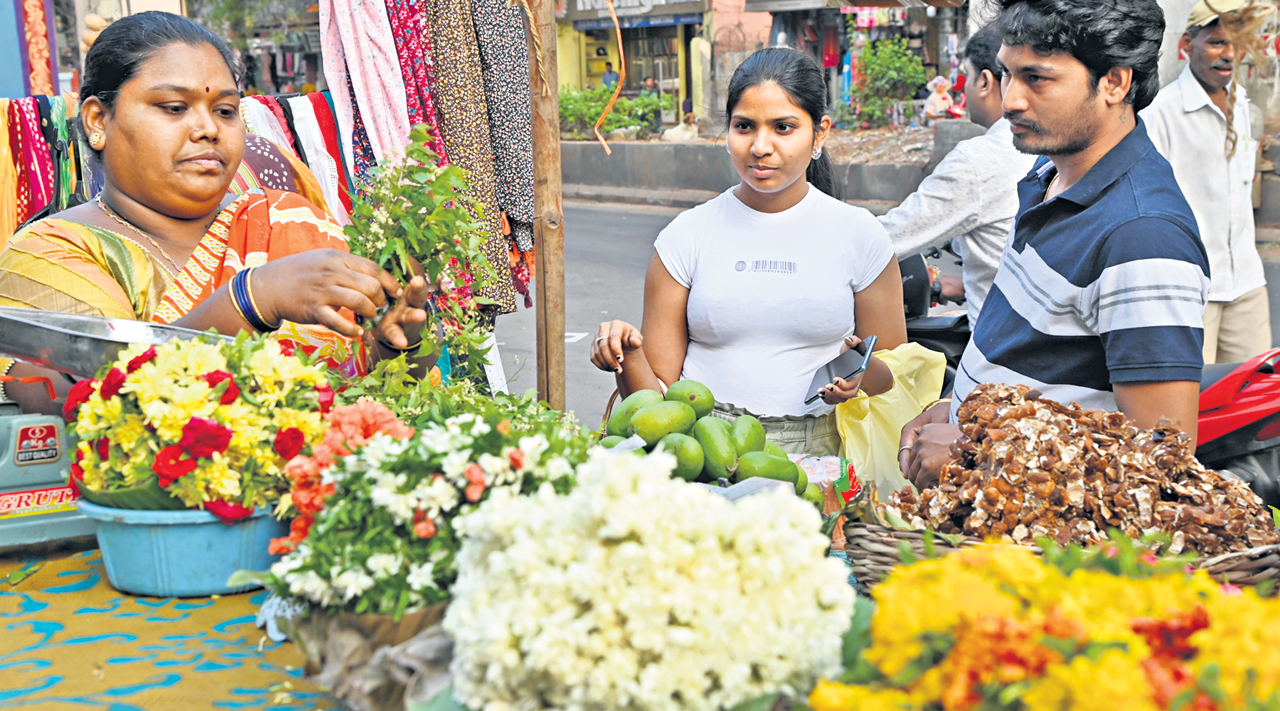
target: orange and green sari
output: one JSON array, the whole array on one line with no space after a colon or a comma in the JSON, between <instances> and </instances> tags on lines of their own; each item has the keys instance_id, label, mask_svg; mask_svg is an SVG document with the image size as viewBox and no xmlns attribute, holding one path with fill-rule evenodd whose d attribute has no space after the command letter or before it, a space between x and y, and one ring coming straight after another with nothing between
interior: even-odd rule
<instances>
[{"instance_id":1,"label":"orange and green sari","mask_svg":"<svg viewBox=\"0 0 1280 711\"><path fill-rule=\"evenodd\" d=\"M172 324L182 318L240 271L308 250L328 248L348 251L342 230L320 209L295 193L266 189L243 193L220 213L178 275L171 274L163 263L131 238L111 230L63 220L50 219L36 222L14 235L0 256L0 305ZM369 360L363 344L320 326L308 326L284 322L277 333L280 342L303 351L349 377L367 373Z\"/></svg>"}]
</instances>

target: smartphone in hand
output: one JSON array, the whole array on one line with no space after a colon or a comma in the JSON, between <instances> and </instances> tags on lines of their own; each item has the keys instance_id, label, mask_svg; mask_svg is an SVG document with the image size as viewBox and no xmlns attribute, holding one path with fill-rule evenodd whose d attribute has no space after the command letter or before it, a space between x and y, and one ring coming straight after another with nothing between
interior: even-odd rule
<instances>
[{"instance_id":1,"label":"smartphone in hand","mask_svg":"<svg viewBox=\"0 0 1280 711\"><path fill-rule=\"evenodd\" d=\"M878 339L875 335L871 335L856 346L831 360L814 374L809 391L814 394L805 401L806 406L821 398L824 389L838 378L848 382L864 374Z\"/></svg>"}]
</instances>

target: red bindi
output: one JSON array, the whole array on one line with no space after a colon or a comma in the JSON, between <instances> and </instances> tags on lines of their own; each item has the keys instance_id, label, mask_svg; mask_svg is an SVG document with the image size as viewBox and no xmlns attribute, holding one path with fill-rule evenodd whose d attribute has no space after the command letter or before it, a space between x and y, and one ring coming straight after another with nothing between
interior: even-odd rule
<instances>
[{"instance_id":1,"label":"red bindi","mask_svg":"<svg viewBox=\"0 0 1280 711\"><path fill-rule=\"evenodd\" d=\"M206 87L206 92L207 94L210 90L210 88L208 87Z\"/></svg>"}]
</instances>

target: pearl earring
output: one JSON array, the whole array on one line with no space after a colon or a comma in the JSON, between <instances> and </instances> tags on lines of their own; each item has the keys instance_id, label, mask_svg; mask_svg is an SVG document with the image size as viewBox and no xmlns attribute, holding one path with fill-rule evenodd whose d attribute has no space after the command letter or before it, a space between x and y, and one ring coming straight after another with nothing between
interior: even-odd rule
<instances>
[{"instance_id":1,"label":"pearl earring","mask_svg":"<svg viewBox=\"0 0 1280 711\"><path fill-rule=\"evenodd\" d=\"M818 160L822 155L822 147L817 147L819 148L815 149L811 155L812 160Z\"/></svg>"}]
</instances>

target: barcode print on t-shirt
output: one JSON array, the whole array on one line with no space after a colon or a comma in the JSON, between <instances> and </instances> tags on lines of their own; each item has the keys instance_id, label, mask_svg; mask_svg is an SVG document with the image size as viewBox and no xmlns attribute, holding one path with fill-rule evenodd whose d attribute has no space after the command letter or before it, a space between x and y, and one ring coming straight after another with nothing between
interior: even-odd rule
<instances>
[{"instance_id":1,"label":"barcode print on t-shirt","mask_svg":"<svg viewBox=\"0 0 1280 711\"><path fill-rule=\"evenodd\" d=\"M751 272L774 273L792 274L797 272L797 263L786 261L757 260L752 262Z\"/></svg>"}]
</instances>

